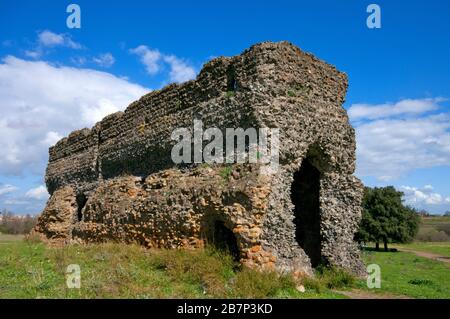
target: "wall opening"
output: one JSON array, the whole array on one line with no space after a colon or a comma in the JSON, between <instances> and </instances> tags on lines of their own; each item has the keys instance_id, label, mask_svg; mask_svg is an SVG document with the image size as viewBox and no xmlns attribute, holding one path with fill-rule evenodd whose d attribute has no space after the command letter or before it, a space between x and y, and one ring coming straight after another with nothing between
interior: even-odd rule
<instances>
[{"instance_id":1,"label":"wall opening","mask_svg":"<svg viewBox=\"0 0 450 319\"><path fill-rule=\"evenodd\" d=\"M237 89L237 83L235 75L235 71L233 67L229 67L227 71L227 92L235 92Z\"/></svg>"},{"instance_id":2,"label":"wall opening","mask_svg":"<svg viewBox=\"0 0 450 319\"><path fill-rule=\"evenodd\" d=\"M82 221L83 216L82 211L85 206L87 201L87 197L83 194L79 194L76 196L77 208L77 219L79 222Z\"/></svg>"},{"instance_id":3,"label":"wall opening","mask_svg":"<svg viewBox=\"0 0 450 319\"><path fill-rule=\"evenodd\" d=\"M312 165L308 157L303 160L299 170L294 173L294 180L291 187L291 199L294 205L294 222L296 229L295 236L298 243L303 249L310 259L312 267L317 267L321 262L321 246L320 223L320 172L316 167Z\"/></svg>"},{"instance_id":4,"label":"wall opening","mask_svg":"<svg viewBox=\"0 0 450 319\"><path fill-rule=\"evenodd\" d=\"M218 249L228 253L231 255L234 261L239 261L240 257L238 245L237 240L234 234L230 229L226 227L222 221L216 221L214 224L214 231L212 241L213 245Z\"/></svg>"}]
</instances>

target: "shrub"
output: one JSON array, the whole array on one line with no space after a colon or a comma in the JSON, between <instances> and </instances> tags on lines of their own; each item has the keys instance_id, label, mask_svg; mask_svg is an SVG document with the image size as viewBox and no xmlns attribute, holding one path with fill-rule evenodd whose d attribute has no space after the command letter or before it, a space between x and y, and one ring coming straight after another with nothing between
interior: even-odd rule
<instances>
[{"instance_id":1,"label":"shrub","mask_svg":"<svg viewBox=\"0 0 450 319\"><path fill-rule=\"evenodd\" d=\"M408 281L409 285L410 284L422 286L429 286L434 284L431 280L423 279L413 279Z\"/></svg>"},{"instance_id":2,"label":"shrub","mask_svg":"<svg viewBox=\"0 0 450 319\"><path fill-rule=\"evenodd\" d=\"M446 223L444 224L440 224L436 226L437 230L444 232L447 234L449 240L450 242L450 223Z\"/></svg>"},{"instance_id":3,"label":"shrub","mask_svg":"<svg viewBox=\"0 0 450 319\"><path fill-rule=\"evenodd\" d=\"M228 166L227 166L223 168L220 172L221 177L226 181L229 181L232 171L232 168Z\"/></svg>"},{"instance_id":4,"label":"shrub","mask_svg":"<svg viewBox=\"0 0 450 319\"><path fill-rule=\"evenodd\" d=\"M289 97L295 97L296 95L296 93L292 90L290 90L287 92Z\"/></svg>"}]
</instances>

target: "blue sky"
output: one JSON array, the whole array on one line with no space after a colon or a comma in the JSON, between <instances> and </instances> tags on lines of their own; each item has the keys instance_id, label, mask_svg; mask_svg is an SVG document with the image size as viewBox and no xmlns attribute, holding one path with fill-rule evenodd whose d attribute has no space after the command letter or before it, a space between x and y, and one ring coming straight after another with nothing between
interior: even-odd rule
<instances>
[{"instance_id":1,"label":"blue sky","mask_svg":"<svg viewBox=\"0 0 450 319\"><path fill-rule=\"evenodd\" d=\"M1 147L0 164L0 208L7 208L21 214L40 212L47 198L43 180L47 158L48 146L74 129L89 126L104 115L124 108L131 101L151 89L156 89L174 81L180 82L193 77L211 57L236 55L256 42L288 40L348 73L350 85L345 106L356 129L358 145L357 175L369 186L393 185L404 192L407 203L439 214L450 209L450 59L450 2L442 0L414 1L366 1L360 0L328 1L232 1L221 3L209 1L179 1L163 2L130 0L126 1L15 1L0 0L0 120ZM81 8L81 29L69 29L66 25L66 6L76 2ZM381 29L368 29L366 8L372 2L381 7Z\"/></svg>"}]
</instances>

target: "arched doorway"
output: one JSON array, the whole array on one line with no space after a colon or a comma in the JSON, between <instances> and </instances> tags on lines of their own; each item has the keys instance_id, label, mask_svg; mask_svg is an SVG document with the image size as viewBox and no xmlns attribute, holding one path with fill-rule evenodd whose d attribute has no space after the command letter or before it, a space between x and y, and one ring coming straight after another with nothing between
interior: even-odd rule
<instances>
[{"instance_id":1,"label":"arched doorway","mask_svg":"<svg viewBox=\"0 0 450 319\"><path fill-rule=\"evenodd\" d=\"M239 261L240 257L238 245L236 238L234 234L230 229L226 227L222 221L215 221L214 225L214 229L212 241L213 245L218 249L230 254L234 261Z\"/></svg>"},{"instance_id":2,"label":"arched doorway","mask_svg":"<svg viewBox=\"0 0 450 319\"><path fill-rule=\"evenodd\" d=\"M306 157L302 162L300 169L294 173L294 180L291 187L291 199L294 205L294 223L296 228L295 235L297 241L311 260L312 267L318 266L321 261L321 246L320 223L320 172L311 162L310 158Z\"/></svg>"}]
</instances>

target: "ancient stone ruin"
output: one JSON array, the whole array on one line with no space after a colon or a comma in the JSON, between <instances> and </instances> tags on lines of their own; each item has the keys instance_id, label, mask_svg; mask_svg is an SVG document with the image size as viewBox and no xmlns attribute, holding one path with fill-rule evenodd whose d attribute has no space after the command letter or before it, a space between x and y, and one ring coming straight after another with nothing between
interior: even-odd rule
<instances>
[{"instance_id":1,"label":"ancient stone ruin","mask_svg":"<svg viewBox=\"0 0 450 319\"><path fill-rule=\"evenodd\" d=\"M51 196L35 230L50 241L89 243L106 241L137 242L147 247L176 248L201 248L208 244L228 249L232 255L244 265L257 268L310 273L319 264L335 265L362 275L363 265L353 238L361 215L362 183L353 175L355 168L355 133L342 106L347 88L347 75L287 42L257 44L237 56L216 58L204 65L196 80L179 85L174 84L148 94L128 106L126 110L108 116L91 128L73 132L49 150L50 157L46 175L46 185ZM279 128L279 169L270 175L261 173L263 164L205 164L175 165L171 158L171 150L176 141L171 139L171 133L178 127L192 127L194 119L202 120L205 127L230 128Z\"/></svg>"}]
</instances>

